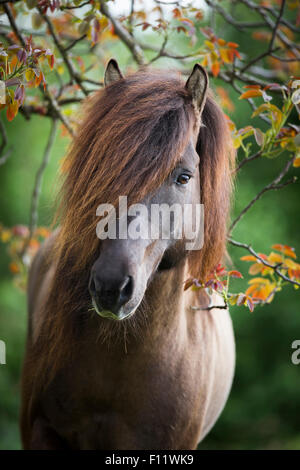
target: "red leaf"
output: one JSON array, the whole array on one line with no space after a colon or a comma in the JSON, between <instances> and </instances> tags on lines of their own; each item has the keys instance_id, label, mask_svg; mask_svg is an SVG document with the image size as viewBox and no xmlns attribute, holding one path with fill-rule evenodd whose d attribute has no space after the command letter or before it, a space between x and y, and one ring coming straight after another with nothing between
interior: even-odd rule
<instances>
[{"instance_id":1,"label":"red leaf","mask_svg":"<svg viewBox=\"0 0 300 470\"><path fill-rule=\"evenodd\" d=\"M251 312L253 312L254 308L254 305L250 297L248 295L247 298L246 302L248 307Z\"/></svg>"},{"instance_id":2,"label":"red leaf","mask_svg":"<svg viewBox=\"0 0 300 470\"><path fill-rule=\"evenodd\" d=\"M173 18L181 18L182 14L181 10L178 8L176 8L172 10L173 16Z\"/></svg>"},{"instance_id":3,"label":"red leaf","mask_svg":"<svg viewBox=\"0 0 300 470\"><path fill-rule=\"evenodd\" d=\"M245 92L241 95L240 95L239 99L246 99L254 97L262 96L262 91L259 89L251 89Z\"/></svg>"},{"instance_id":4,"label":"red leaf","mask_svg":"<svg viewBox=\"0 0 300 470\"><path fill-rule=\"evenodd\" d=\"M220 66L219 62L216 62L212 64L211 69L213 76L216 77L219 75L220 70Z\"/></svg>"},{"instance_id":5,"label":"red leaf","mask_svg":"<svg viewBox=\"0 0 300 470\"><path fill-rule=\"evenodd\" d=\"M246 295L241 293L242 294L238 294L240 295L238 296L236 304L239 306L244 305L247 298Z\"/></svg>"},{"instance_id":6,"label":"red leaf","mask_svg":"<svg viewBox=\"0 0 300 470\"><path fill-rule=\"evenodd\" d=\"M236 278L243 278L242 274L239 271L235 270L231 270L233 271L229 271L228 274L230 276Z\"/></svg>"}]
</instances>

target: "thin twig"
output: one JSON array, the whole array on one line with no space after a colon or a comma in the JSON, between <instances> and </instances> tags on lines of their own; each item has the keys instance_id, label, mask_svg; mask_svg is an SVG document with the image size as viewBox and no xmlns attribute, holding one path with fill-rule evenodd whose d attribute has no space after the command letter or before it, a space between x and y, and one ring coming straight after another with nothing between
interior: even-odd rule
<instances>
[{"instance_id":1,"label":"thin twig","mask_svg":"<svg viewBox=\"0 0 300 470\"><path fill-rule=\"evenodd\" d=\"M261 257L259 255L252 247L252 246L247 244L236 241L230 238L228 238L228 242L234 246L239 247L245 249L251 254L260 262L267 267L273 269L276 274L281 278L286 281L292 284L296 285L300 287L300 283L291 279L285 275L281 273L279 269L281 265L282 264L273 265L268 262Z\"/></svg>"},{"instance_id":2,"label":"thin twig","mask_svg":"<svg viewBox=\"0 0 300 470\"><path fill-rule=\"evenodd\" d=\"M240 22L236 20L224 9L213 1L209 0L205 0L205 3L212 8L213 11L217 11L224 19L225 21L233 26L237 29L241 31L248 28L255 28L264 27L266 23L262 22Z\"/></svg>"},{"instance_id":3,"label":"thin twig","mask_svg":"<svg viewBox=\"0 0 300 470\"><path fill-rule=\"evenodd\" d=\"M26 47L26 43L22 35L17 26L15 21L11 10L9 5L5 4L4 4L3 8L8 18L13 31L17 37L24 48Z\"/></svg>"},{"instance_id":4,"label":"thin twig","mask_svg":"<svg viewBox=\"0 0 300 470\"><path fill-rule=\"evenodd\" d=\"M250 0L239 0L243 3L249 7L250 9L255 10L259 13L266 22L266 23L270 28L273 31L275 27L275 23L270 18L267 13L267 10L255 3ZM277 31L277 35L281 42L289 49L293 50L296 56L300 57L300 56L296 50L300 50L300 46L295 43L292 42L282 31L278 30Z\"/></svg>"},{"instance_id":5,"label":"thin twig","mask_svg":"<svg viewBox=\"0 0 300 470\"><path fill-rule=\"evenodd\" d=\"M245 158L242 160L241 161L234 170L235 174L236 173L247 163L256 159L260 157L262 153L262 151L258 151L258 152L247 158Z\"/></svg>"},{"instance_id":6,"label":"thin twig","mask_svg":"<svg viewBox=\"0 0 300 470\"><path fill-rule=\"evenodd\" d=\"M64 51L67 52L72 49L75 45L81 41L86 38L86 34L84 34L78 38L74 39L69 45L64 48Z\"/></svg>"},{"instance_id":7,"label":"thin twig","mask_svg":"<svg viewBox=\"0 0 300 470\"><path fill-rule=\"evenodd\" d=\"M209 311L213 309L228 309L228 307L227 303L224 303L224 305L214 305L206 307L195 306L191 306L189 307L193 310L202 310Z\"/></svg>"},{"instance_id":8,"label":"thin twig","mask_svg":"<svg viewBox=\"0 0 300 470\"><path fill-rule=\"evenodd\" d=\"M285 6L286 0L282 0L281 3L280 11L276 20L276 22L272 33L272 37L268 49L271 54L271 50L272 52L274 42L276 38L277 32L281 19L283 15Z\"/></svg>"},{"instance_id":9,"label":"thin twig","mask_svg":"<svg viewBox=\"0 0 300 470\"><path fill-rule=\"evenodd\" d=\"M244 73L247 70L256 63L258 62L265 57L268 56L277 51L281 48L278 47L273 49L268 48L268 50L260 54L256 57L251 60L241 69L239 71L240 74Z\"/></svg>"},{"instance_id":10,"label":"thin twig","mask_svg":"<svg viewBox=\"0 0 300 470\"><path fill-rule=\"evenodd\" d=\"M131 0L131 4L130 13L128 21L128 28L129 32L133 37L133 19L135 4L135 0Z\"/></svg>"},{"instance_id":11,"label":"thin twig","mask_svg":"<svg viewBox=\"0 0 300 470\"><path fill-rule=\"evenodd\" d=\"M65 115L63 115L61 111L58 103L55 98L51 95L48 89L48 87L46 87L46 89L44 93L45 97L48 102L50 106L49 114L54 116L60 119L72 137L73 135L74 137L74 132L68 120Z\"/></svg>"},{"instance_id":12,"label":"thin twig","mask_svg":"<svg viewBox=\"0 0 300 470\"><path fill-rule=\"evenodd\" d=\"M36 174L34 188L32 196L30 214L29 230L29 234L26 240L21 254L21 258L23 257L33 236L37 226L38 218L38 206L43 178L44 173L47 166L49 162L52 148L55 141L56 134L57 130L57 119L53 119L52 121L50 133L41 164Z\"/></svg>"},{"instance_id":13,"label":"thin twig","mask_svg":"<svg viewBox=\"0 0 300 470\"><path fill-rule=\"evenodd\" d=\"M288 58L280 57L274 54L270 54L270 56L279 61L284 62L299 62L299 58Z\"/></svg>"},{"instance_id":14,"label":"thin twig","mask_svg":"<svg viewBox=\"0 0 300 470\"><path fill-rule=\"evenodd\" d=\"M7 151L3 156L2 153L8 142L5 126L0 118L0 130L2 138L2 142L0 148L0 157L1 155L0 162L0 166L6 163L12 152L12 150L11 148L7 150Z\"/></svg>"},{"instance_id":15,"label":"thin twig","mask_svg":"<svg viewBox=\"0 0 300 470\"><path fill-rule=\"evenodd\" d=\"M67 68L70 76L70 79L75 81L85 95L87 96L87 91L83 85L82 86L82 81L79 75L76 71L67 53L66 49L62 46L56 33L52 23L49 18L46 14L42 12L42 8L38 7L39 12L42 17L46 23L49 31L57 48L58 49Z\"/></svg>"},{"instance_id":16,"label":"thin twig","mask_svg":"<svg viewBox=\"0 0 300 470\"><path fill-rule=\"evenodd\" d=\"M128 48L131 52L136 62L140 65L145 65L145 59L144 54L142 49L139 45L127 30L111 13L106 3L101 1L100 8L102 14L106 16L111 22L113 24L115 33Z\"/></svg>"},{"instance_id":17,"label":"thin twig","mask_svg":"<svg viewBox=\"0 0 300 470\"><path fill-rule=\"evenodd\" d=\"M166 33L162 44L160 49L157 55L152 58L149 62L149 64L154 62L160 58L163 57L168 40L168 34Z\"/></svg>"},{"instance_id":18,"label":"thin twig","mask_svg":"<svg viewBox=\"0 0 300 470\"><path fill-rule=\"evenodd\" d=\"M68 5L64 6L60 6L60 10L69 10L78 9L91 4L91 1L89 0L79 5L70 6Z\"/></svg>"},{"instance_id":19,"label":"thin twig","mask_svg":"<svg viewBox=\"0 0 300 470\"><path fill-rule=\"evenodd\" d=\"M73 135L73 131L66 117L62 114L58 105L54 97L52 97L47 86L45 90L41 84L39 88L44 95L50 106L49 115L53 114L60 119L67 129L70 134ZM5 4L3 7L8 17L11 26L14 32L18 38L23 47L26 47L26 43L15 21L11 11L10 6ZM54 34L53 39L60 51L60 48L64 52L64 51L54 31L52 24L46 15L41 15L48 20L47 25L48 23L50 29ZM26 115L26 107L21 107L20 110L22 113ZM67 57L66 53L63 54ZM28 114L26 117L29 118Z\"/></svg>"},{"instance_id":20,"label":"thin twig","mask_svg":"<svg viewBox=\"0 0 300 470\"><path fill-rule=\"evenodd\" d=\"M231 225L229 229L229 235L237 224L246 213L261 197L265 192L272 190L276 190L280 189L285 186L296 181L294 178L282 184L279 184L283 177L286 175L294 161L295 157L290 159L285 166L278 176L270 183L261 190L247 205L234 220Z\"/></svg>"}]
</instances>

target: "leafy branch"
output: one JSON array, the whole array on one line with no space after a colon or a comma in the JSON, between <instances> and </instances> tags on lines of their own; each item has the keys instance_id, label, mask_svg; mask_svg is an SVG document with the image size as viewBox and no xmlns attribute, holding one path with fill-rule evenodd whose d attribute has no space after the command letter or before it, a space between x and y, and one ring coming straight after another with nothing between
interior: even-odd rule
<instances>
[{"instance_id":1,"label":"leafy branch","mask_svg":"<svg viewBox=\"0 0 300 470\"><path fill-rule=\"evenodd\" d=\"M242 0L231 2L230 10L222 1L205 0L208 12L182 1L167 2L155 0L153 7L145 9L137 2L131 0L129 15L114 14L109 2L87 1L25 0L27 2L0 0L0 7L6 19L0 27L0 34L4 41L0 45L0 81L5 85L5 103L0 105L10 123L19 113L28 121L34 114L51 120L51 130L47 146L36 175L29 218L29 228L18 226L0 231L1 240L10 245L13 261L11 269L17 276L22 272L15 253L33 256L38 246L34 238L47 236L47 229L38 227L38 209L41 185L59 123L63 133L71 138L75 133L77 108L87 96L104 85L99 79L98 66L104 67L114 42L122 43L129 52L128 66L134 69L172 61L183 74L187 74L194 62L201 62L212 78L218 80L218 92L221 104L230 111L235 107L229 93L247 102L253 118L261 123L239 129L233 121L228 120L233 142L239 157L234 173L238 177L241 170L254 163L258 166L262 159L287 158L281 172L252 198L232 221L228 235L231 246L246 250L251 258L243 260L253 262L249 270L250 275L262 274L260 278L250 278L247 292L229 293L229 285L232 277L242 278L241 274L218 266L207 280L187 280L187 288L216 290L223 298L223 305L210 305L206 309L225 308L230 304L247 305L252 311L256 304L269 304L285 283L299 288L300 266L295 260L295 252L287 245L273 245L270 255L259 254L250 245L231 239L231 232L244 218L247 213L265 193L281 189L296 181L294 176L289 177L290 169L300 167L299 126L291 123L299 113L300 95L300 82L297 78L297 69L300 58L299 24L290 18L294 3L284 0L271 7L262 1ZM253 57L238 44L223 37L224 32L233 30L263 44L262 51ZM0 132L2 139L0 150L0 166L6 162L12 151L9 147L4 122L0 119ZM25 13L32 21L32 28L21 28L19 18ZM252 21L240 21L238 11L243 8Z\"/></svg>"}]
</instances>

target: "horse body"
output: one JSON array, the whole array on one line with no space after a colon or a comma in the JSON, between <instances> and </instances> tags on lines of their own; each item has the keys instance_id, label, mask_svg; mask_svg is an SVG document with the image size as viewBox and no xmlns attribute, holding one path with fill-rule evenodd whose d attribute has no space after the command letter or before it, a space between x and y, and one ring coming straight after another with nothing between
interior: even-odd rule
<instances>
[{"instance_id":1,"label":"horse body","mask_svg":"<svg viewBox=\"0 0 300 470\"><path fill-rule=\"evenodd\" d=\"M103 342L97 336L99 332L98 317L91 318L83 327L83 334L90 338L88 343L79 343L71 364L57 374L47 392L42 396L30 436L31 442L26 441L29 448L114 449L194 449L211 428L225 405L232 382L235 358L232 324L227 310L219 309L191 311L190 306L199 304L199 299L192 291L183 293L178 287L188 276L184 261L175 271L159 273L152 281L145 294L147 305L147 328L135 337L127 333L128 337ZM45 286L39 285L42 269L43 250L47 250L47 244L38 255L32 268L30 283L35 308L31 313L31 341L39 341L39 327L43 322L37 298ZM221 305L223 301L216 296L210 300L216 305ZM51 281L43 274L46 283ZM135 315L142 314L138 310Z\"/></svg>"},{"instance_id":2,"label":"horse body","mask_svg":"<svg viewBox=\"0 0 300 470\"><path fill-rule=\"evenodd\" d=\"M107 91L93 102L73 147L71 165L64 188L63 200L66 206L61 227L46 242L33 261L29 277L29 332L23 373L21 426L24 448L33 449L194 449L212 427L224 406L232 383L235 358L231 319L226 309L208 308L209 299L205 291L182 290L184 283L189 277L201 276L203 280L224 254L224 248L230 184L227 127L222 113L210 97L206 102L207 76L200 67L195 67L184 89L180 80L141 72L123 80L116 65L109 63L113 73L106 73ZM123 240L119 239L100 241L95 237L95 214L98 200L115 202L125 187L128 195L149 205L159 201L183 205L188 202L203 202L209 206L205 221L204 248L199 252L186 252L184 240ZM219 306L222 301L216 293L210 297L210 305ZM145 215L141 220L142 225L148 222Z\"/></svg>"}]
</instances>

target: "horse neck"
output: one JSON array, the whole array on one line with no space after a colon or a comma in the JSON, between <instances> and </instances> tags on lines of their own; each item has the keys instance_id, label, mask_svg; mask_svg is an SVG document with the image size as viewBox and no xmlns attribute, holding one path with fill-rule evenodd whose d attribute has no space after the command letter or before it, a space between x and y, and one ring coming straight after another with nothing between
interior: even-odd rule
<instances>
[{"instance_id":1,"label":"horse neck","mask_svg":"<svg viewBox=\"0 0 300 470\"><path fill-rule=\"evenodd\" d=\"M172 330L177 328L183 319L185 306L184 286L184 282L187 278L188 274L187 269L187 261L184 260L172 269L156 273L152 281L146 291L142 304L141 309L145 308L147 317L147 323L152 335L157 335L164 334L165 329Z\"/></svg>"}]
</instances>

